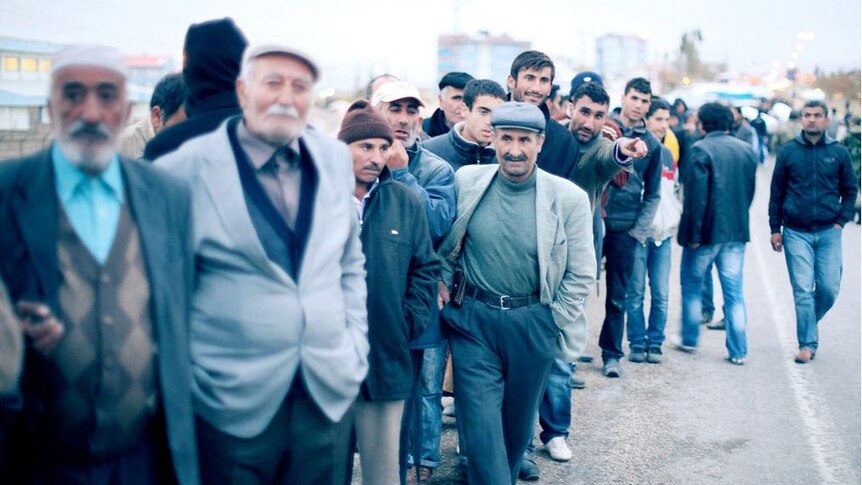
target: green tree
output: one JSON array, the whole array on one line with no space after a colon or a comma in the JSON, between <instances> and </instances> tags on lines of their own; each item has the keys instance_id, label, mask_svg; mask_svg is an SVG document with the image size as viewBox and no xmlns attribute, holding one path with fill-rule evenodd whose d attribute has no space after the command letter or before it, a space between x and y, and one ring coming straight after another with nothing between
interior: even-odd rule
<instances>
[{"instance_id":1,"label":"green tree","mask_svg":"<svg viewBox=\"0 0 862 485\"><path fill-rule=\"evenodd\" d=\"M703 40L700 28L692 31L684 33L681 38L679 51L680 69L680 75L686 75L692 78L701 76L702 66L699 50L699 45Z\"/></svg>"}]
</instances>

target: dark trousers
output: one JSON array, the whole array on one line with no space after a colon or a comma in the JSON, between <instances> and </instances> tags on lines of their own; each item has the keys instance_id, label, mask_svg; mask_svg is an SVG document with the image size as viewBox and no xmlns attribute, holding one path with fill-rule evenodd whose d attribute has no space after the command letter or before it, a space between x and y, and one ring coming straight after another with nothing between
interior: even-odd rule
<instances>
[{"instance_id":1,"label":"dark trousers","mask_svg":"<svg viewBox=\"0 0 862 485\"><path fill-rule=\"evenodd\" d=\"M449 328L449 342L453 358L453 375L457 398L458 420L461 424L468 463L468 478L471 485L488 485L515 484L523 455L533 435L538 406L555 352L559 329L554 322L550 309L546 305L538 304L507 310L497 308L467 297L460 309L447 304L442 313Z\"/></svg>"},{"instance_id":2,"label":"dark trousers","mask_svg":"<svg viewBox=\"0 0 862 485\"><path fill-rule=\"evenodd\" d=\"M215 428L199 417L196 421L202 483L216 485L295 484L322 484L343 485L348 468L346 460L352 460L348 448L353 418L352 407L338 424L331 422L308 396L297 397L289 396L261 434L251 438L241 438L229 435Z\"/></svg>"},{"instance_id":3,"label":"dark trousers","mask_svg":"<svg viewBox=\"0 0 862 485\"><path fill-rule=\"evenodd\" d=\"M169 485L177 483L170 451L163 417L158 414L133 446L125 450L112 450L113 455L105 457L95 457L84 451L64 447L55 443L55 439L46 429L27 427L23 421L14 422L7 443L8 460L5 467L0 467L0 483L47 485Z\"/></svg>"},{"instance_id":4,"label":"dark trousers","mask_svg":"<svg viewBox=\"0 0 862 485\"><path fill-rule=\"evenodd\" d=\"M625 231L608 230L604 236L603 251L605 256L606 282L605 317L599 339L599 345L602 351L602 358L606 362L610 359L619 359L623 357L622 342L624 337L626 308L627 286L632 274L634 250L638 242Z\"/></svg>"},{"instance_id":5,"label":"dark trousers","mask_svg":"<svg viewBox=\"0 0 862 485\"><path fill-rule=\"evenodd\" d=\"M410 351L413 369L411 394L406 401L402 418L400 437L399 452L400 484L406 484L407 475L410 465L408 462L408 455L417 448L416 444L421 442L421 429L417 429L413 426L415 414L419 412L418 408L421 404L421 399L418 382L423 360L424 349L411 349ZM415 451L413 454L414 458L418 463Z\"/></svg>"},{"instance_id":6,"label":"dark trousers","mask_svg":"<svg viewBox=\"0 0 862 485\"><path fill-rule=\"evenodd\" d=\"M115 457L98 460L91 460L85 463L52 463L43 468L41 479L34 482L39 484L74 485L154 485L177 483L171 468L170 462L166 455L167 451L161 448L154 440L145 439L132 449Z\"/></svg>"}]
</instances>

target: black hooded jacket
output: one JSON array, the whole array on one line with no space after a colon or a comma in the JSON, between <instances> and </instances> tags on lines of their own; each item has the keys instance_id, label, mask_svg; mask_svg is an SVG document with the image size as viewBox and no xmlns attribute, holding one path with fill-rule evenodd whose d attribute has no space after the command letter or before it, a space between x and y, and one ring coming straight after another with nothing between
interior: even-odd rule
<instances>
[{"instance_id":1,"label":"black hooded jacket","mask_svg":"<svg viewBox=\"0 0 862 485\"><path fill-rule=\"evenodd\" d=\"M423 131L431 138L433 138L448 133L451 129L447 126L444 112L438 107L431 116L423 121Z\"/></svg>"},{"instance_id":2,"label":"black hooded jacket","mask_svg":"<svg viewBox=\"0 0 862 485\"><path fill-rule=\"evenodd\" d=\"M230 18L190 25L185 40L183 77L187 88L185 107L188 119L171 127L163 129L145 146L144 158L151 161L174 150L188 140L216 129L225 119L241 113L236 93L236 80L240 73L241 59L247 43L246 38Z\"/></svg>"}]
</instances>

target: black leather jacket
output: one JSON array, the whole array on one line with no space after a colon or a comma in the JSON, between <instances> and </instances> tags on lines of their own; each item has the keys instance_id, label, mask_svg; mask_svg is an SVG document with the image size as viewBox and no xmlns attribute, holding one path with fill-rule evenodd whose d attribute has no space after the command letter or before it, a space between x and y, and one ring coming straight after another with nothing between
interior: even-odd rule
<instances>
[{"instance_id":1,"label":"black leather jacket","mask_svg":"<svg viewBox=\"0 0 862 485\"><path fill-rule=\"evenodd\" d=\"M708 245L729 242L746 242L750 241L749 226L749 209L754 195L757 160L750 146L725 132L712 131L692 146L688 168L685 174L683 210L678 236L679 244L684 246L690 244Z\"/></svg>"}]
</instances>

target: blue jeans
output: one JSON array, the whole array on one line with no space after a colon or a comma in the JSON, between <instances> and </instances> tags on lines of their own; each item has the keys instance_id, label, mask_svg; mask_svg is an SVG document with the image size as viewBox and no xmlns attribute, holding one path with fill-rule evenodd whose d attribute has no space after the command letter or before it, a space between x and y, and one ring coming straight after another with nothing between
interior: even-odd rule
<instances>
[{"instance_id":1,"label":"blue jeans","mask_svg":"<svg viewBox=\"0 0 862 485\"><path fill-rule=\"evenodd\" d=\"M706 269L703 283L702 306L702 311L705 313L714 314L715 307L714 306L713 270L713 265L711 262Z\"/></svg>"},{"instance_id":2,"label":"blue jeans","mask_svg":"<svg viewBox=\"0 0 862 485\"><path fill-rule=\"evenodd\" d=\"M650 239L645 246L640 244L635 247L631 279L629 281L627 303L627 329L630 351L644 351L648 349L661 348L665 338L664 332L667 319L670 269L671 261L671 238L667 238L658 245ZM651 299L648 330L646 327L643 306L647 276L648 274Z\"/></svg>"},{"instance_id":3,"label":"blue jeans","mask_svg":"<svg viewBox=\"0 0 862 485\"><path fill-rule=\"evenodd\" d=\"M539 437L544 444L556 437L568 438L568 430L571 423L571 379L573 368L573 364L555 358L548 376L545 390L539 406L539 420L542 430Z\"/></svg>"},{"instance_id":4,"label":"blue jeans","mask_svg":"<svg viewBox=\"0 0 862 485\"><path fill-rule=\"evenodd\" d=\"M411 418L412 422L411 445L412 452L408 459L408 463L416 464L433 468L439 467L441 462L439 449L440 445L442 418L441 402L443 377L445 367L446 345L445 341L438 345L424 349L423 358L414 393L414 405Z\"/></svg>"},{"instance_id":5,"label":"blue jeans","mask_svg":"<svg viewBox=\"0 0 862 485\"><path fill-rule=\"evenodd\" d=\"M743 293L743 269L745 242L728 242L698 247L694 249L685 247L683 251L680 273L682 292L683 315L682 330L682 345L697 346L702 315L702 293L704 276L708 265L714 262L717 268L724 298L723 312L725 316L726 329L726 344L730 358L744 358L747 353L747 346L745 330L746 324L746 312Z\"/></svg>"},{"instance_id":6,"label":"blue jeans","mask_svg":"<svg viewBox=\"0 0 862 485\"><path fill-rule=\"evenodd\" d=\"M571 377L575 368L575 364L566 362L555 358L550 370L542 399L539 405L539 420L542 430L540 434L540 439L544 445L556 437L568 438L568 429L571 424ZM531 440L527 451L533 453L535 446L534 440Z\"/></svg>"},{"instance_id":7,"label":"blue jeans","mask_svg":"<svg viewBox=\"0 0 862 485\"><path fill-rule=\"evenodd\" d=\"M785 228L783 235L783 244L794 297L797 320L797 337L800 349L806 347L816 352L818 344L817 324L833 305L839 292L842 271L842 252L841 229L831 228L816 232L803 232Z\"/></svg>"}]
</instances>

